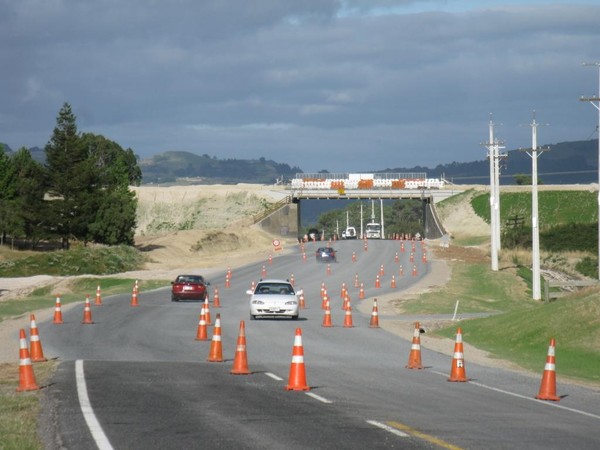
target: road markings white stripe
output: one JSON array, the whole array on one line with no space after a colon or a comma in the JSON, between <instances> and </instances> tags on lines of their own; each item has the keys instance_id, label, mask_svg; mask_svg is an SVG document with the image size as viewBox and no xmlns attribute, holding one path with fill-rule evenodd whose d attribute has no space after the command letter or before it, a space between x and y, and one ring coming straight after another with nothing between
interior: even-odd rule
<instances>
[{"instance_id":1,"label":"road markings white stripe","mask_svg":"<svg viewBox=\"0 0 600 450\"><path fill-rule=\"evenodd\" d=\"M265 375L277 381L283 381L283 378L281 378L274 374L273 373L265 372Z\"/></svg>"},{"instance_id":2,"label":"road markings white stripe","mask_svg":"<svg viewBox=\"0 0 600 450\"><path fill-rule=\"evenodd\" d=\"M568 411L589 417L593 418L600 419L600 415L589 413L584 411L571 408L552 402L547 402L539 400L534 397L530 397L520 394L504 390L472 381L468 381L469 384L472 384L482 388L490 390L519 398L532 401L542 405L549 406ZM430 371L433 373L444 376L447 376L447 374L435 371Z\"/></svg>"},{"instance_id":3,"label":"road markings white stripe","mask_svg":"<svg viewBox=\"0 0 600 450\"><path fill-rule=\"evenodd\" d=\"M309 392L307 392L306 395L311 397L323 403L329 404L333 403L333 402L325 398L313 393Z\"/></svg>"},{"instance_id":4,"label":"road markings white stripe","mask_svg":"<svg viewBox=\"0 0 600 450\"><path fill-rule=\"evenodd\" d=\"M378 427L395 435L402 437L409 437L409 435L399 430L380 422L372 420L367 420L366 422L374 426Z\"/></svg>"},{"instance_id":5,"label":"road markings white stripe","mask_svg":"<svg viewBox=\"0 0 600 450\"><path fill-rule=\"evenodd\" d=\"M81 411L96 444L100 450L112 450L113 448L98 421L94 413L88 396L82 360L76 360L75 367L75 374L77 390Z\"/></svg>"}]
</instances>

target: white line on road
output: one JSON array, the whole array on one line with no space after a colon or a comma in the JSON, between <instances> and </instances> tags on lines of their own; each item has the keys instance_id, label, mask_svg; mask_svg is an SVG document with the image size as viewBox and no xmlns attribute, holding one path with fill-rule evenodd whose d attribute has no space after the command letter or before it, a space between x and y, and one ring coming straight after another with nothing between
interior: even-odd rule
<instances>
[{"instance_id":1,"label":"white line on road","mask_svg":"<svg viewBox=\"0 0 600 450\"><path fill-rule=\"evenodd\" d=\"M94 413L88 396L82 360L76 360L75 367L75 372L77 391L81 410L89 429L96 444L100 450L112 450L113 448L104 432Z\"/></svg>"},{"instance_id":2,"label":"white line on road","mask_svg":"<svg viewBox=\"0 0 600 450\"><path fill-rule=\"evenodd\" d=\"M269 372L265 372L265 375L277 381L283 381L283 379L274 374Z\"/></svg>"},{"instance_id":3,"label":"white line on road","mask_svg":"<svg viewBox=\"0 0 600 450\"><path fill-rule=\"evenodd\" d=\"M582 415L600 420L600 416L580 410L575 409L563 406L554 402L548 402L540 400L520 394L504 390L490 386L486 385L473 381L467 381L469 383L482 388L523 399L533 401L541 405L550 406ZM430 372L440 375L444 376L448 376L448 374L439 372L433 370Z\"/></svg>"},{"instance_id":4,"label":"white line on road","mask_svg":"<svg viewBox=\"0 0 600 450\"><path fill-rule=\"evenodd\" d=\"M403 437L409 437L409 435L399 430L380 422L372 420L367 420L366 422L398 436Z\"/></svg>"},{"instance_id":5,"label":"white line on road","mask_svg":"<svg viewBox=\"0 0 600 450\"><path fill-rule=\"evenodd\" d=\"M333 403L332 401L313 393L309 392L307 392L306 395L311 397L317 400L327 404Z\"/></svg>"}]
</instances>

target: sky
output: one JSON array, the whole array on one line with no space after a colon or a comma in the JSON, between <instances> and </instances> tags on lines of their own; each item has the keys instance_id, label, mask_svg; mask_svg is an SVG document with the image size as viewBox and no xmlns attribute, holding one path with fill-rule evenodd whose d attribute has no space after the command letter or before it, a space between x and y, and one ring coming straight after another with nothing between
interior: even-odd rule
<instances>
[{"instance_id":1,"label":"sky","mask_svg":"<svg viewBox=\"0 0 600 450\"><path fill-rule=\"evenodd\" d=\"M491 116L495 134L508 150L531 147L531 122L535 110L539 145L597 138L598 110L579 97L596 97L599 92L599 68L582 64L600 62L600 0L508 0L257 0L253 1L209 0L0 0L0 140L15 150L21 147L45 146L53 132L59 110L66 101L75 113L79 131L102 135L144 158L173 149L224 159L271 159L312 173L324 169L335 173L357 172L485 160Z\"/></svg>"}]
</instances>

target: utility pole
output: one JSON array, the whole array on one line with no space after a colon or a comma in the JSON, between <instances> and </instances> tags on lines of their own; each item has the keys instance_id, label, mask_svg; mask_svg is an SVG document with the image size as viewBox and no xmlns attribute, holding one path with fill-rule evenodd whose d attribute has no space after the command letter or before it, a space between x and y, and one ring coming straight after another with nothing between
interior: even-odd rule
<instances>
[{"instance_id":1,"label":"utility pole","mask_svg":"<svg viewBox=\"0 0 600 450\"><path fill-rule=\"evenodd\" d=\"M593 63L583 63L584 66L594 66L598 68L599 77L598 88L598 95L591 97L586 98L581 96L580 101L586 101L591 103L599 112L598 117L598 129L599 133L598 140L599 175L598 182L598 215L599 219L598 230L598 276L600 280L600 62L595 62ZM594 102L598 102L597 106Z\"/></svg>"},{"instance_id":2,"label":"utility pole","mask_svg":"<svg viewBox=\"0 0 600 450\"><path fill-rule=\"evenodd\" d=\"M489 129L489 142L483 144L488 150L488 157L490 165L490 202L491 256L491 269L498 272L498 253L500 246L500 217L499 213L500 209L499 192L499 160L502 155L499 154L499 148L505 148L500 146L501 142L494 138L494 125L490 114Z\"/></svg>"},{"instance_id":3,"label":"utility pole","mask_svg":"<svg viewBox=\"0 0 600 450\"><path fill-rule=\"evenodd\" d=\"M538 212L538 173L537 158L545 151L550 149L546 148L537 150L537 130L538 124L535 119L535 111L534 111L531 125L532 131L532 143L531 152L524 150L532 159L532 246L532 272L533 300L541 300L541 290L540 281L541 277L540 268L539 227Z\"/></svg>"}]
</instances>

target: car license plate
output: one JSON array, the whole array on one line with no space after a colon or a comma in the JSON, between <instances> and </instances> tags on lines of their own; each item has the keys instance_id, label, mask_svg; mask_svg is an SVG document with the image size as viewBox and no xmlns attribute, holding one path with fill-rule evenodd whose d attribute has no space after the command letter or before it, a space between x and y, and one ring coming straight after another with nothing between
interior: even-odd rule
<instances>
[{"instance_id":1,"label":"car license plate","mask_svg":"<svg viewBox=\"0 0 600 450\"><path fill-rule=\"evenodd\" d=\"M193 287L191 286L184 286L183 289L185 291L189 291L193 290Z\"/></svg>"},{"instance_id":2,"label":"car license plate","mask_svg":"<svg viewBox=\"0 0 600 450\"><path fill-rule=\"evenodd\" d=\"M268 309L272 312L277 312L279 311L279 307L271 307Z\"/></svg>"}]
</instances>

